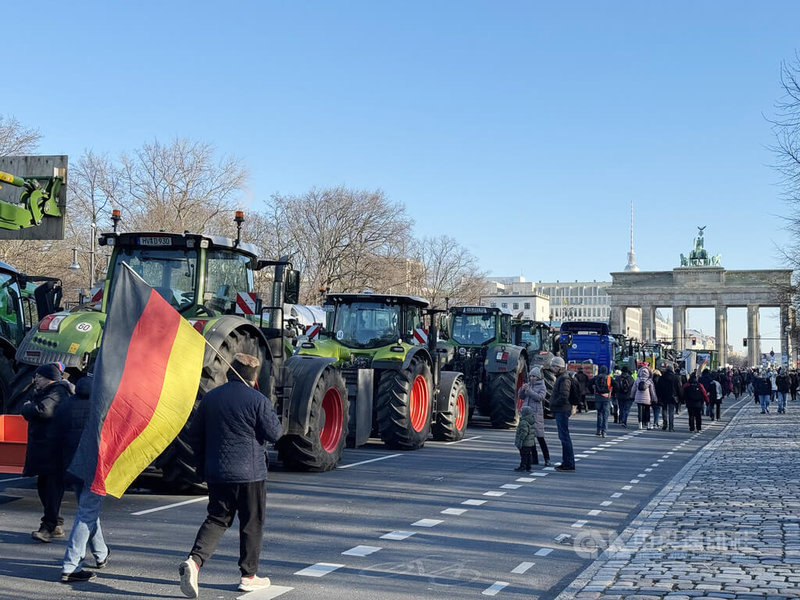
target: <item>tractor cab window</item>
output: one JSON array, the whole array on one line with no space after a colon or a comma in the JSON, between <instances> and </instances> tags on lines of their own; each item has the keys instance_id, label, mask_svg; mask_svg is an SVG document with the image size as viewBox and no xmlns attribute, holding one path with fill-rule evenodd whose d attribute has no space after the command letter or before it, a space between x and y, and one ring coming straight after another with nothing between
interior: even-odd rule
<instances>
[{"instance_id":1,"label":"tractor cab window","mask_svg":"<svg viewBox=\"0 0 800 600\"><path fill-rule=\"evenodd\" d=\"M18 308L19 304L20 292L16 279L8 274L0 273L0 337L18 342L23 338L24 329L22 321L22 316Z\"/></svg>"},{"instance_id":2,"label":"tractor cab window","mask_svg":"<svg viewBox=\"0 0 800 600\"><path fill-rule=\"evenodd\" d=\"M511 319L510 315L500 315L500 337L499 341L503 343L510 343L511 339L510 328L510 323Z\"/></svg>"},{"instance_id":3,"label":"tractor cab window","mask_svg":"<svg viewBox=\"0 0 800 600\"><path fill-rule=\"evenodd\" d=\"M180 311L194 303L197 274L197 255L195 250L168 250L131 247L129 248L120 248L115 259L115 274L122 268L121 263L125 262L150 286L174 307Z\"/></svg>"},{"instance_id":4,"label":"tractor cab window","mask_svg":"<svg viewBox=\"0 0 800 600\"><path fill-rule=\"evenodd\" d=\"M495 315L491 313L476 314L461 313L453 315L452 328L451 338L458 344L481 345L490 342L495 336Z\"/></svg>"},{"instance_id":5,"label":"tractor cab window","mask_svg":"<svg viewBox=\"0 0 800 600\"><path fill-rule=\"evenodd\" d=\"M401 310L399 306L375 303L354 302L337 306L329 333L344 346L355 348L375 348L396 342L401 337L399 323Z\"/></svg>"},{"instance_id":6,"label":"tractor cab window","mask_svg":"<svg viewBox=\"0 0 800 600\"><path fill-rule=\"evenodd\" d=\"M530 328L526 328L522 330L522 344L538 351L544 349L546 339L542 328L532 327Z\"/></svg>"},{"instance_id":7,"label":"tractor cab window","mask_svg":"<svg viewBox=\"0 0 800 600\"><path fill-rule=\"evenodd\" d=\"M208 250L206 284L203 299L205 305L209 308L224 314L232 314L235 312L237 293L242 292L249 292L254 289L253 272L253 259L244 255L225 250Z\"/></svg>"},{"instance_id":8,"label":"tractor cab window","mask_svg":"<svg viewBox=\"0 0 800 600\"><path fill-rule=\"evenodd\" d=\"M416 342L414 336L414 330L424 328L419 306L407 306L403 308L403 318L402 323L403 329L401 337L403 341L414 344Z\"/></svg>"}]
</instances>

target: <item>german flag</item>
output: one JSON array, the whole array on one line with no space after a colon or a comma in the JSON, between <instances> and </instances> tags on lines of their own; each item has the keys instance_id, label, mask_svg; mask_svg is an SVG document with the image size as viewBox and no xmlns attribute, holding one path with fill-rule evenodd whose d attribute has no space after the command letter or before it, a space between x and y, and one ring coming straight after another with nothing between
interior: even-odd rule
<instances>
[{"instance_id":1,"label":"german flag","mask_svg":"<svg viewBox=\"0 0 800 600\"><path fill-rule=\"evenodd\" d=\"M91 395L91 412L69 471L90 486L92 492L119 498L131 483L174 439L186 423L194 404L200 380L205 344L203 337L165 300L142 280L127 264L123 263L114 281L102 342L94 370L94 380Z\"/></svg>"}]
</instances>

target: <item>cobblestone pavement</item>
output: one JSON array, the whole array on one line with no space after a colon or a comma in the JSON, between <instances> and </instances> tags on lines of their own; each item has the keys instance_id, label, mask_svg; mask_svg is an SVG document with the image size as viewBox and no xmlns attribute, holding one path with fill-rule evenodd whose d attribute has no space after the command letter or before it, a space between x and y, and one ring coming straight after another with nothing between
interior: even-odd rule
<instances>
[{"instance_id":1,"label":"cobblestone pavement","mask_svg":"<svg viewBox=\"0 0 800 600\"><path fill-rule=\"evenodd\" d=\"M772 405L770 414L760 414L760 408L750 400L745 404L722 432L696 455L642 511L625 530L556 600L690 600L697 598L752 600L800 598L800 429L800 401L788 403L786 414L777 414L777 404Z\"/></svg>"}]
</instances>

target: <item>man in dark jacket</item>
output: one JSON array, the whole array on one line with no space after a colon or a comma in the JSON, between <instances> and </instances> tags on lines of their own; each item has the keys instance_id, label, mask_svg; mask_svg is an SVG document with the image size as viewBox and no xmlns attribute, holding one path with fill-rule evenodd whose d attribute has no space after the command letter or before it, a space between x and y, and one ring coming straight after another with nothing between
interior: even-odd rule
<instances>
[{"instance_id":1,"label":"man in dark jacket","mask_svg":"<svg viewBox=\"0 0 800 600\"><path fill-rule=\"evenodd\" d=\"M23 472L25 476L37 476L37 487L38 495L43 507L43 514L39 530L32 532L32 538L41 542L49 543L53 538L64 538L63 521L60 510L64 492L63 473L60 460L60 449L57 443L57 432L52 419L60 402L74 391L71 383L63 379L61 366L57 362L38 366L34 374L30 397L22 406L21 413L28 422L28 433L25 464Z\"/></svg>"},{"instance_id":2,"label":"man in dark jacket","mask_svg":"<svg viewBox=\"0 0 800 600\"><path fill-rule=\"evenodd\" d=\"M713 407L718 398L716 385L709 369L704 369L701 376L699 377L698 381L704 388L708 397L708 402L706 406L706 416L710 417L710 421L714 421L713 412Z\"/></svg>"},{"instance_id":3,"label":"man in dark jacket","mask_svg":"<svg viewBox=\"0 0 800 600\"><path fill-rule=\"evenodd\" d=\"M758 372L753 375L753 382L754 394L761 407L761 414L769 413L769 408L771 393L771 382L766 372L762 373Z\"/></svg>"},{"instance_id":4,"label":"man in dark jacket","mask_svg":"<svg viewBox=\"0 0 800 600\"><path fill-rule=\"evenodd\" d=\"M708 403L709 399L704 386L698 382L696 374L692 373L683 388L683 397L687 409L689 420L689 432L698 432L702 431L702 413L704 405Z\"/></svg>"},{"instance_id":5,"label":"man in dark jacket","mask_svg":"<svg viewBox=\"0 0 800 600\"><path fill-rule=\"evenodd\" d=\"M572 405L569 399L571 388L576 383L568 375L565 370L565 361L559 357L554 357L551 362L550 369L558 375L550 400L550 409L556 421L559 439L562 446L562 460L561 465L557 466L555 470L570 472L575 470L575 464L574 453L568 426L569 419L572 413Z\"/></svg>"},{"instance_id":6,"label":"man in dark jacket","mask_svg":"<svg viewBox=\"0 0 800 600\"><path fill-rule=\"evenodd\" d=\"M189 557L180 564L181 590L188 598L198 597L198 576L200 567L211 557L222 535L231 525L237 513L239 518L240 552L239 566L241 574L239 591L249 592L270 586L270 579L257 577L257 572L263 536L263 524L265 515L267 467L266 442L276 442L282 434L282 428L272 402L253 388L259 371L260 363L256 357L245 354L237 354L227 375L228 382L205 395L191 424L189 436L193 448L199 457L197 465L203 468L209 491L208 515L198 532Z\"/></svg>"},{"instance_id":7,"label":"man in dark jacket","mask_svg":"<svg viewBox=\"0 0 800 600\"><path fill-rule=\"evenodd\" d=\"M786 401L790 386L790 379L786 371L779 367L775 381L777 389L778 413L785 413Z\"/></svg>"},{"instance_id":8,"label":"man in dark jacket","mask_svg":"<svg viewBox=\"0 0 800 600\"><path fill-rule=\"evenodd\" d=\"M672 365L667 365L657 383L655 384L656 392L659 402L662 406L664 413L662 430L674 431L674 416L676 407L679 405L682 393L682 386L679 378L674 372Z\"/></svg>"},{"instance_id":9,"label":"man in dark jacket","mask_svg":"<svg viewBox=\"0 0 800 600\"><path fill-rule=\"evenodd\" d=\"M633 401L631 391L634 386L634 382L629 370L628 366L623 366L621 370L621 374L616 380L616 384L618 399L620 414L619 422L622 427L627 428L627 420Z\"/></svg>"}]
</instances>

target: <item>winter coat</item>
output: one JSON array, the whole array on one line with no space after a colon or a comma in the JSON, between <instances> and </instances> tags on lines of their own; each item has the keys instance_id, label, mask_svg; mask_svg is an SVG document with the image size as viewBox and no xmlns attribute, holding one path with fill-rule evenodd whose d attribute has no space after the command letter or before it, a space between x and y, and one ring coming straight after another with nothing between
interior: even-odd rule
<instances>
[{"instance_id":1,"label":"winter coat","mask_svg":"<svg viewBox=\"0 0 800 600\"><path fill-rule=\"evenodd\" d=\"M757 395L762 395L769 396L771 393L771 383L769 378L765 377L756 377L753 381L754 388Z\"/></svg>"},{"instance_id":2,"label":"winter coat","mask_svg":"<svg viewBox=\"0 0 800 600\"><path fill-rule=\"evenodd\" d=\"M690 381L683 386L683 396L686 407L692 409L701 408L710 401L703 385L696 381L694 382Z\"/></svg>"},{"instance_id":3,"label":"winter coat","mask_svg":"<svg viewBox=\"0 0 800 600\"><path fill-rule=\"evenodd\" d=\"M576 383L569 377L566 372L562 372L558 377L554 386L550 401L550 409L552 413L560 412L572 414L572 406L569 401L570 387Z\"/></svg>"},{"instance_id":4,"label":"winter coat","mask_svg":"<svg viewBox=\"0 0 800 600\"><path fill-rule=\"evenodd\" d=\"M650 371L648 367L640 367L637 373L637 379L632 389L632 396L636 404L648 405L657 403L657 398L654 385L650 376ZM639 390L639 384L643 380L645 383L644 390Z\"/></svg>"},{"instance_id":5,"label":"winter coat","mask_svg":"<svg viewBox=\"0 0 800 600\"><path fill-rule=\"evenodd\" d=\"M61 470L66 473L65 480L69 483L75 483L79 480L67 472L78 447L84 427L89 418L92 377L82 377L75 386L75 393L64 399L57 407L54 417L54 422L57 432L58 447L60 448Z\"/></svg>"},{"instance_id":6,"label":"winter coat","mask_svg":"<svg viewBox=\"0 0 800 600\"><path fill-rule=\"evenodd\" d=\"M52 383L43 388L30 390L30 399L23 404L21 412L28 423L28 433L25 464L22 475L29 476L44 474L52 474L62 472L62 464L60 458L60 449L58 445L58 432L53 418L60 402L73 393L74 387L66 380L61 380Z\"/></svg>"},{"instance_id":7,"label":"winter coat","mask_svg":"<svg viewBox=\"0 0 800 600\"><path fill-rule=\"evenodd\" d=\"M535 418L532 409L521 412L515 438L515 446L518 448L534 446L536 437L534 430L535 426Z\"/></svg>"},{"instance_id":8,"label":"winter coat","mask_svg":"<svg viewBox=\"0 0 800 600\"><path fill-rule=\"evenodd\" d=\"M711 403L717 400L716 385L715 387L714 381L710 374L711 373L705 373L700 377L699 376L698 382L704 387Z\"/></svg>"},{"instance_id":9,"label":"winter coat","mask_svg":"<svg viewBox=\"0 0 800 600\"><path fill-rule=\"evenodd\" d=\"M264 395L238 379L232 372L228 377L228 382L208 392L203 398L191 425L188 438L196 456L196 463L207 483L244 483L265 480L267 476L266 442L275 442L282 434L282 428L273 405Z\"/></svg>"},{"instance_id":10,"label":"winter coat","mask_svg":"<svg viewBox=\"0 0 800 600\"><path fill-rule=\"evenodd\" d=\"M792 373L789 375L790 379L790 390L796 390L799 386L800 381L798 377L797 373Z\"/></svg>"},{"instance_id":11,"label":"winter coat","mask_svg":"<svg viewBox=\"0 0 800 600\"><path fill-rule=\"evenodd\" d=\"M679 377L673 371L665 371L660 378L658 382L655 386L659 403L663 406L680 404L682 393L682 389Z\"/></svg>"},{"instance_id":12,"label":"winter coat","mask_svg":"<svg viewBox=\"0 0 800 600\"><path fill-rule=\"evenodd\" d=\"M523 401L523 406L528 406L533 409L534 422L534 433L536 437L544 437L544 410L543 405L546 395L546 389L545 382L541 379L536 378L528 387L523 394L523 388L520 388L519 396Z\"/></svg>"},{"instance_id":13,"label":"winter coat","mask_svg":"<svg viewBox=\"0 0 800 600\"><path fill-rule=\"evenodd\" d=\"M785 393L789 392L789 377L786 373L781 373L776 376L777 391Z\"/></svg>"}]
</instances>

